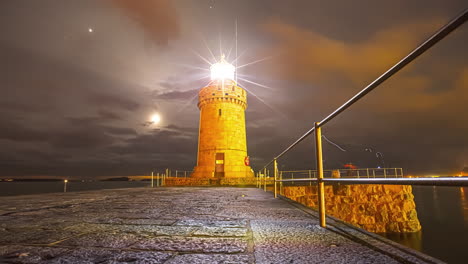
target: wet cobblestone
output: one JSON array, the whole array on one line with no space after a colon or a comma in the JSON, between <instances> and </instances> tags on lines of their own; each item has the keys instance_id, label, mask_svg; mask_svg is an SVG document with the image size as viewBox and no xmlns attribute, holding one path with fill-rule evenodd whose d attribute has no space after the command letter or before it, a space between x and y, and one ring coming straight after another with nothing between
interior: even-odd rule
<instances>
[{"instance_id":1,"label":"wet cobblestone","mask_svg":"<svg viewBox=\"0 0 468 264\"><path fill-rule=\"evenodd\" d=\"M125 189L4 197L0 197L0 263L288 263L439 263L437 260L361 231L329 218L329 228L324 229L319 226L315 211L282 199L274 199L271 194L252 188L221 188L153 188Z\"/></svg>"}]
</instances>

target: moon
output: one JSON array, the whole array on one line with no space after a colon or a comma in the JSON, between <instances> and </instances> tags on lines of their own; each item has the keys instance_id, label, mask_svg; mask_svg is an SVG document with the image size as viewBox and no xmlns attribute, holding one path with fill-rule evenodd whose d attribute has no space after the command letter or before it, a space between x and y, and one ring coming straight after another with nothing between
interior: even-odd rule
<instances>
[{"instance_id":1,"label":"moon","mask_svg":"<svg viewBox=\"0 0 468 264\"><path fill-rule=\"evenodd\" d=\"M157 113L156 113L152 115L150 119L150 122L153 124L158 124L161 120L161 118L159 114Z\"/></svg>"}]
</instances>

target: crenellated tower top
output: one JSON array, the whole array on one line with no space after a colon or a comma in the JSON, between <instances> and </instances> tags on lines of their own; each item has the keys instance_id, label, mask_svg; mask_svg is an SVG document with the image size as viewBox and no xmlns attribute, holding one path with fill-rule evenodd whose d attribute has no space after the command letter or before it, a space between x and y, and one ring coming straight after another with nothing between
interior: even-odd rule
<instances>
[{"instance_id":1,"label":"crenellated tower top","mask_svg":"<svg viewBox=\"0 0 468 264\"><path fill-rule=\"evenodd\" d=\"M235 67L231 64L226 61L224 55L222 55L220 61L214 64L210 67L211 73L211 82L205 87L200 90L199 94L199 98L198 107L201 109L202 106L208 103L229 102L239 104L245 109L247 108L247 98L246 91L242 88L238 86L234 79Z\"/></svg>"}]
</instances>

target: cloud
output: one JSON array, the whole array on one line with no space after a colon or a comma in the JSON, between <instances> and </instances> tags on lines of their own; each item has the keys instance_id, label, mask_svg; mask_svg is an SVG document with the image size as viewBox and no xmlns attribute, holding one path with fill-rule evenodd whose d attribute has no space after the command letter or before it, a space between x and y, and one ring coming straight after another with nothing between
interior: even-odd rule
<instances>
[{"instance_id":1,"label":"cloud","mask_svg":"<svg viewBox=\"0 0 468 264\"><path fill-rule=\"evenodd\" d=\"M411 50L419 42L442 25L439 19L434 19L394 26L383 30L378 31L367 38L357 42L345 41L331 38L319 33L274 20L264 24L263 28L277 38L278 44L268 53L279 54L284 66L282 76L296 80L315 81L326 80L338 74L342 75L354 83L362 85L372 77L376 76L394 64Z\"/></svg>"},{"instance_id":2,"label":"cloud","mask_svg":"<svg viewBox=\"0 0 468 264\"><path fill-rule=\"evenodd\" d=\"M4 118L0 118L1 122L0 123L0 139L15 141L25 142L36 141L42 141L47 139L48 137L47 133L42 131L27 127L26 127L15 121L12 121Z\"/></svg>"},{"instance_id":3,"label":"cloud","mask_svg":"<svg viewBox=\"0 0 468 264\"><path fill-rule=\"evenodd\" d=\"M154 40L160 45L167 45L170 40L177 38L180 32L180 27L176 11L171 0L140 0L136 1L120 0L112 0L115 4L117 6L121 8L137 23L147 32L150 38Z\"/></svg>"},{"instance_id":4,"label":"cloud","mask_svg":"<svg viewBox=\"0 0 468 264\"><path fill-rule=\"evenodd\" d=\"M94 93L96 94L91 94L88 96L88 100L92 103L98 105L96 106L104 105L108 107L113 107L119 109L123 109L129 111L133 111L139 108L140 104L134 100L124 96L124 95L120 94L102 93Z\"/></svg>"},{"instance_id":5,"label":"cloud","mask_svg":"<svg viewBox=\"0 0 468 264\"><path fill-rule=\"evenodd\" d=\"M199 89L191 89L193 90L179 91L174 91L159 93L153 96L157 99L176 100L189 100L197 96Z\"/></svg>"}]
</instances>

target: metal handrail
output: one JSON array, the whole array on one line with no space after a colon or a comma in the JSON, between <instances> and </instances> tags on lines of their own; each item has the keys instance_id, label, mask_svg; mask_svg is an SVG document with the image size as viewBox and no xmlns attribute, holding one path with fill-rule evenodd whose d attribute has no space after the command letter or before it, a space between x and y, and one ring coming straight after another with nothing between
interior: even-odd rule
<instances>
[{"instance_id":1,"label":"metal handrail","mask_svg":"<svg viewBox=\"0 0 468 264\"><path fill-rule=\"evenodd\" d=\"M434 178L423 177L419 178L324 178L320 181L324 182L333 183L358 184L376 184L399 185L419 185L428 186L426 185L435 186L468 186L468 177L444 177ZM318 178L301 178L297 179L289 179L275 180L278 182L318 182Z\"/></svg>"},{"instance_id":2,"label":"metal handrail","mask_svg":"<svg viewBox=\"0 0 468 264\"><path fill-rule=\"evenodd\" d=\"M468 9L465 9L462 13L442 27L430 37L392 67L385 72L338 108L319 122L315 122L313 127L282 152L265 165L262 169L265 173L267 168L273 161L274 165L274 196L277 197L277 183L285 181L281 178L278 182L278 177L277 160L312 133L315 132L315 145L316 155L317 177L313 180L310 178L304 180L309 182L316 181L318 189L317 195L320 223L320 227L326 227L325 198L325 188L324 183L326 182L370 184L370 183L377 184L409 184L425 183L429 184L446 183L448 179L440 179L434 180L433 178L427 179L405 179L401 178L397 179L384 179L380 178L354 179L328 178L324 179L323 161L322 154L322 134L321 130L323 126L366 95L429 49L452 32L457 28L468 20ZM449 179L454 185L467 184L468 182L466 179L457 179L459 180ZM264 190L266 190L266 179L265 181ZM291 181L298 181L298 179L291 179Z\"/></svg>"},{"instance_id":3,"label":"metal handrail","mask_svg":"<svg viewBox=\"0 0 468 264\"><path fill-rule=\"evenodd\" d=\"M356 173L358 178L363 177L367 177L378 178L383 177L387 178L398 177L404 177L402 168L367 168L347 169L342 168L338 169L333 169L323 170L323 172L327 174L329 178L333 173L337 171L339 172L340 177L354 177L352 174ZM318 171L314 169L315 170L302 170L280 171L278 173L285 176L281 177L284 177L292 178L296 175L300 176L308 173L308 178L314 177L315 177Z\"/></svg>"},{"instance_id":4,"label":"metal handrail","mask_svg":"<svg viewBox=\"0 0 468 264\"><path fill-rule=\"evenodd\" d=\"M396 73L418 57L457 28L468 20L468 9L465 9L463 12L449 22L416 48L392 67L343 104L317 124L317 127L321 127L337 116L367 94L373 90ZM278 155L265 165L262 169L270 165L275 159L277 160L308 136L314 132L315 127L313 127Z\"/></svg>"}]
</instances>

